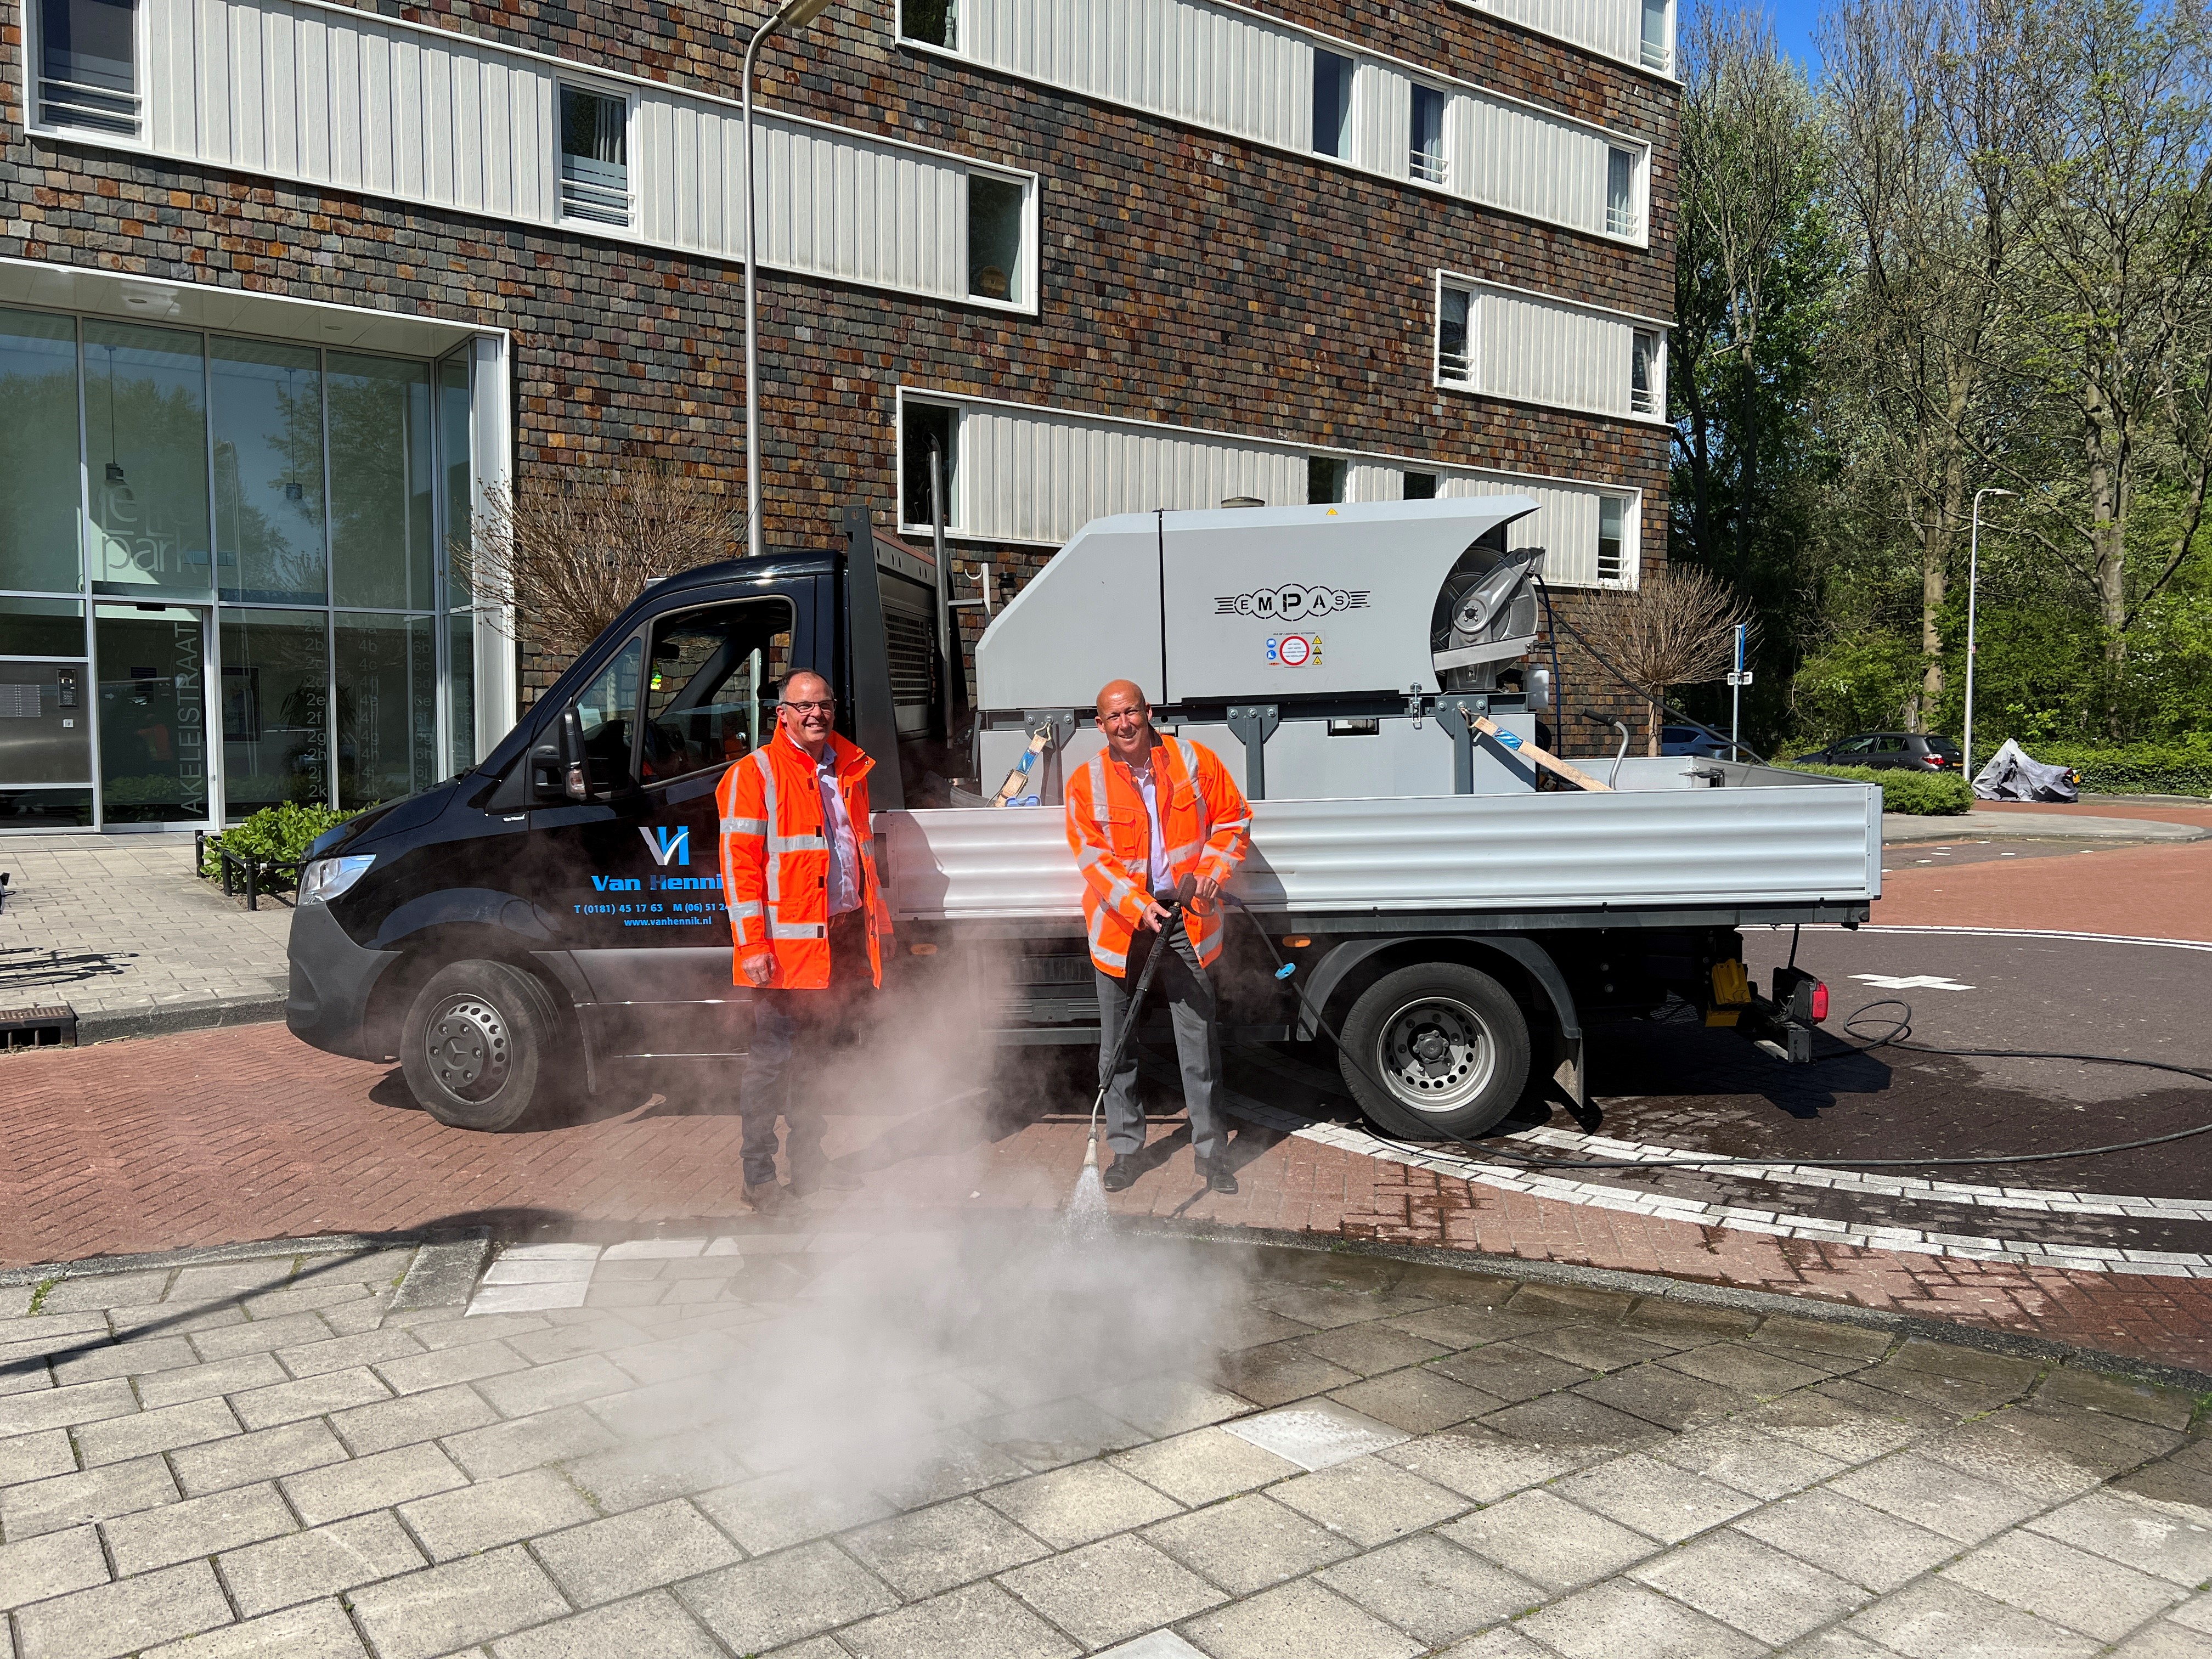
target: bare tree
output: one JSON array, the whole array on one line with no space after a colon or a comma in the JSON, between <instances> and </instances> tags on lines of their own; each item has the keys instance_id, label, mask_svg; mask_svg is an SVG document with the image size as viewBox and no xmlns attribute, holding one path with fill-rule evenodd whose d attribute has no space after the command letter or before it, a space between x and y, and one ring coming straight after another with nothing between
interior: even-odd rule
<instances>
[{"instance_id":1,"label":"bare tree","mask_svg":"<svg viewBox=\"0 0 2212 1659\"><path fill-rule=\"evenodd\" d=\"M1662 707L1667 690L1674 685L1708 682L1723 677L1733 665L1733 629L1751 619L1751 607L1729 586L1700 568L1674 564L1646 576L1639 588L1628 595L1615 647L1621 672L1645 696L1649 719L1649 755L1659 754Z\"/></svg>"},{"instance_id":2,"label":"bare tree","mask_svg":"<svg viewBox=\"0 0 2212 1659\"><path fill-rule=\"evenodd\" d=\"M478 614L513 637L521 629L556 654L572 657L613 621L652 581L737 555L745 544L742 513L697 477L647 465L534 480L516 491L494 487L467 542L455 544L453 559Z\"/></svg>"},{"instance_id":3,"label":"bare tree","mask_svg":"<svg viewBox=\"0 0 2212 1659\"><path fill-rule=\"evenodd\" d=\"M2046 109L2030 66L2039 46L2020 0L1845 0L1824 30L1833 193L1841 228L1855 244L1856 280L1835 339L1837 370L1871 417L1858 434L1917 544L1921 580L1921 686L1906 714L1916 731L1939 718L1945 687L1941 622L1955 547L1966 512L1969 465L2016 291L2030 206L2021 161Z\"/></svg>"}]
</instances>

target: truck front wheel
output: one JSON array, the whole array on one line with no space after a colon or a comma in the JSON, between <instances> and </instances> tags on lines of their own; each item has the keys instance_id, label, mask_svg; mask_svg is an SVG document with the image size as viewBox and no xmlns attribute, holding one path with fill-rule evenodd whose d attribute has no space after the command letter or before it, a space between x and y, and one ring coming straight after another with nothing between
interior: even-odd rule
<instances>
[{"instance_id":1,"label":"truck front wheel","mask_svg":"<svg viewBox=\"0 0 2212 1659\"><path fill-rule=\"evenodd\" d=\"M552 1089L556 1068L553 1050L562 1030L553 1000L531 975L501 962L473 959L452 964L437 973L415 997L404 1023L399 1049L404 1077L417 1101L439 1121L455 1127L495 1132L514 1126Z\"/></svg>"},{"instance_id":2,"label":"truck front wheel","mask_svg":"<svg viewBox=\"0 0 2212 1659\"><path fill-rule=\"evenodd\" d=\"M1527 1020L1513 998L1495 979L1473 968L1453 963L1430 963L1400 969L1379 979L1358 998L1345 1024L1340 1066L1347 1085L1367 1115L1392 1133L1426 1138L1471 1138L1494 1127L1519 1100L1530 1062Z\"/></svg>"}]
</instances>

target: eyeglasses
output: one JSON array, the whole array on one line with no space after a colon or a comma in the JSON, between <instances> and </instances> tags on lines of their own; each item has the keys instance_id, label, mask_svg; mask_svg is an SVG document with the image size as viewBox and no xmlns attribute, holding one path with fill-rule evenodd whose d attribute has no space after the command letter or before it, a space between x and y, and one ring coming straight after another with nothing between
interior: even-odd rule
<instances>
[{"instance_id":1,"label":"eyeglasses","mask_svg":"<svg viewBox=\"0 0 2212 1659\"><path fill-rule=\"evenodd\" d=\"M825 714L834 714L837 702L832 698L817 702L795 701L785 701L781 707L803 714L817 712Z\"/></svg>"}]
</instances>

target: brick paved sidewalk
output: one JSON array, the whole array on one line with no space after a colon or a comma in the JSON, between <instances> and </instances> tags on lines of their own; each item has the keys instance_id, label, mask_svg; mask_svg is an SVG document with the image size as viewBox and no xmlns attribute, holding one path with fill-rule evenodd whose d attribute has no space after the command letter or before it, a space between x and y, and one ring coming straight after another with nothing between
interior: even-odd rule
<instances>
[{"instance_id":1,"label":"brick paved sidewalk","mask_svg":"<svg viewBox=\"0 0 2212 1659\"><path fill-rule=\"evenodd\" d=\"M82 1042L151 1031L279 1017L289 975L285 957L290 912L283 902L267 900L253 913L191 874L192 842L190 835L150 834L103 836L33 836L0 839L0 864L14 878L0 918L0 1008L64 1002L78 1013Z\"/></svg>"},{"instance_id":2,"label":"brick paved sidewalk","mask_svg":"<svg viewBox=\"0 0 2212 1659\"><path fill-rule=\"evenodd\" d=\"M412 1108L388 1069L309 1051L276 1027L181 1035L113 1048L16 1057L0 1073L0 1262L29 1262L271 1237L482 1224L514 1237L743 1215L736 1118L662 1115L652 1109L511 1136L448 1129ZM1241 1194L1227 1199L1199 1192L1179 1122L1153 1126L1158 1168L1113 1204L1121 1212L1636 1271L1822 1298L2047 1339L2212 1374L2212 1280L2028 1267L1780 1238L1493 1189L1308 1139L1247 1128L1239 1144ZM932 1111L915 1121L848 1115L834 1119L830 1148L867 1178L854 1211L1054 1210L1065 1203L1085 1133L1075 1121L1041 1121L1013 1132Z\"/></svg>"},{"instance_id":3,"label":"brick paved sidewalk","mask_svg":"<svg viewBox=\"0 0 2212 1659\"><path fill-rule=\"evenodd\" d=\"M1618 1656L1946 1659L1971 1653L2181 1659L2212 1652L2212 1459L2185 1395L2074 1370L1773 1313L1728 1311L1391 1262L970 1226L875 1236L757 1232L508 1253L482 1296L586 1304L462 1317L459 1306L391 1307L410 1250L314 1253L0 1287L0 1650L24 1659L543 1659L775 1655L781 1659L1017 1659L1098 1652L1121 1659L1617 1659Z\"/></svg>"}]
</instances>

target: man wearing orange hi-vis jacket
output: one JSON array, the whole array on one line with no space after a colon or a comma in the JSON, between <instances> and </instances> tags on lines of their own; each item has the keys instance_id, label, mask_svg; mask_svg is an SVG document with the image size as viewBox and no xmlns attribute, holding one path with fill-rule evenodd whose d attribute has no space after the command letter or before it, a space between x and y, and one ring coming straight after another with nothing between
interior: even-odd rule
<instances>
[{"instance_id":1,"label":"man wearing orange hi-vis jacket","mask_svg":"<svg viewBox=\"0 0 2212 1659\"><path fill-rule=\"evenodd\" d=\"M775 732L768 742L730 768L718 788L721 872L734 942L733 981L753 987L753 1031L740 1096L744 1182L756 1209L772 1212L787 1201L775 1178L776 1120L782 1115L789 1130L786 1149L794 1194L860 1184L824 1159L820 1102L809 1097L823 1059L853 1013L853 1004L881 985L881 942L893 929L879 887L870 834L869 757L833 730L836 701L822 677L801 669L785 678ZM790 1073L794 1058L805 1073L795 1094Z\"/></svg>"},{"instance_id":2,"label":"man wearing orange hi-vis jacket","mask_svg":"<svg viewBox=\"0 0 2212 1659\"><path fill-rule=\"evenodd\" d=\"M1201 744L1155 732L1146 697L1136 683L1119 679L1099 691L1095 714L1107 748L1070 775L1065 794L1067 834L1085 883L1083 899L1102 1024L1102 1074L1128 1010L1129 992L1150 949L1168 948L1156 975L1170 1006L1198 1175L1216 1193L1235 1194L1218 1099L1221 1059L1212 967L1222 951L1223 916L1216 895L1249 850L1250 807L1217 756ZM1134 1157L1144 1146L1145 1116L1136 1090L1138 1060L1132 1044L1107 1087L1108 1145L1114 1156L1102 1179L1108 1190L1125 1190L1135 1177ZM1193 901L1172 915L1164 904L1187 877L1194 883Z\"/></svg>"}]
</instances>

